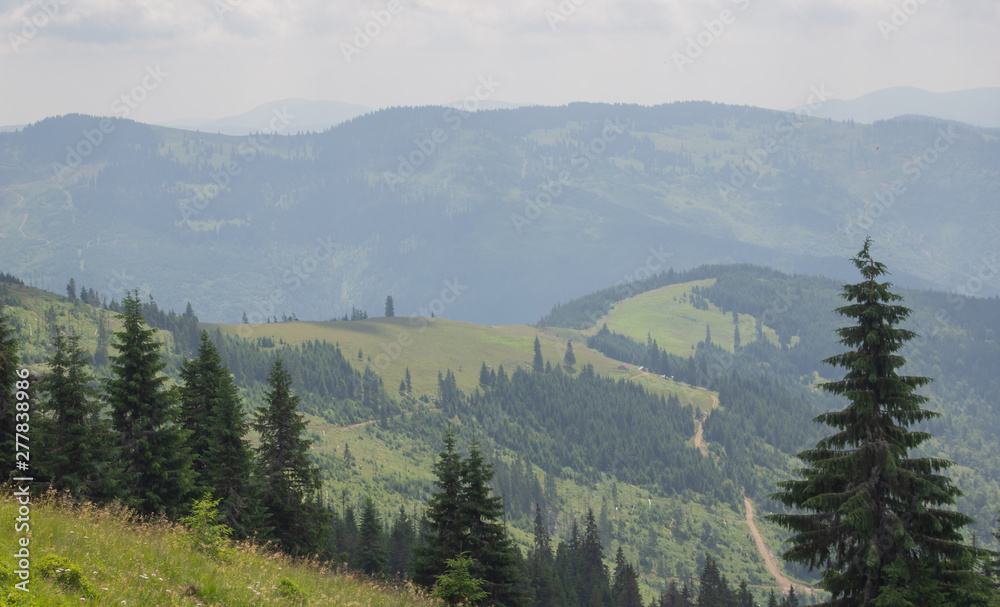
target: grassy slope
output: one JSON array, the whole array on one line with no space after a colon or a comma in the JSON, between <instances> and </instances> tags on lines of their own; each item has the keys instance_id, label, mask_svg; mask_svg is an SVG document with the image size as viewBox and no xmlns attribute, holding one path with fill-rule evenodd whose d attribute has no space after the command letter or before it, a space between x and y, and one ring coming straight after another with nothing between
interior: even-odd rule
<instances>
[{"instance_id":1,"label":"grassy slope","mask_svg":"<svg viewBox=\"0 0 1000 607\"><path fill-rule=\"evenodd\" d=\"M281 605L300 605L304 603L286 598L277 590L282 579L290 580L300 588L309 605L349 605L379 607L440 605L405 589L398 589L330 571L311 564L268 553L260 548L243 547L226 562L215 561L189 547L183 527L161 522L136 522L117 509L85 507L72 509L55 504L52 499L32 504L30 549L33 569L29 602L12 604L36 607L76 604L147 606L223 604L232 606L268 604ZM65 589L40 575L36 568L47 553L68 559L80 571L96 595L83 602L80 587ZM8 495L0 499L0 520L11 521L16 517L16 504ZM13 555L19 535L0 533L0 551L7 555ZM0 605L9 586L0 583ZM0 570L1 575L12 560L5 558Z\"/></svg>"},{"instance_id":2,"label":"grassy slope","mask_svg":"<svg viewBox=\"0 0 1000 607\"><path fill-rule=\"evenodd\" d=\"M708 310L697 309L690 302L692 287L705 288L715 283L713 278L666 286L637 295L613 305L609 313L599 319L592 328L581 331L566 329L550 329L556 333L568 337L577 336L582 339L596 333L605 322L609 329L645 343L648 335L657 341L659 347L672 354L685 357L691 355L696 344L706 338L706 325L710 326L713 343L732 351L734 342L734 327L731 313L724 313L715 305L708 303ZM749 315L739 314L739 325L741 340L745 343L752 340L755 334L755 318ZM777 336L773 329L764 326L764 337L777 344Z\"/></svg>"},{"instance_id":3,"label":"grassy slope","mask_svg":"<svg viewBox=\"0 0 1000 607\"><path fill-rule=\"evenodd\" d=\"M217 328L226 333L248 335L252 338L267 337L293 344L315 339L339 343L344 354L356 368L363 369L371 356L371 365L382 377L388 390L393 392L409 367L411 373L414 395L437 394L437 373L450 369L454 371L458 387L468 394L477 386L482 362L496 369L502 364L509 375L517 366L530 367L533 356L533 340L538 335L544 359L554 363L562 361L567 342L565 338L524 325L488 326L445 319L413 319L396 317L367 319L363 321L298 322L255 325L204 325L210 330ZM711 395L686 385L657 377L644 377L640 380L649 391L665 395L677 393L682 402L689 402L699 407L711 406ZM574 341L577 371L584 364L591 363L598 374L623 379L638 377L638 371L619 371L620 363L586 347L582 341ZM363 361L356 358L359 348L363 353Z\"/></svg>"},{"instance_id":4,"label":"grassy slope","mask_svg":"<svg viewBox=\"0 0 1000 607\"><path fill-rule=\"evenodd\" d=\"M207 329L233 333L249 330L249 338L267 337L293 344L315 339L337 342L355 367L362 370L369 356L391 393L409 366L416 395L436 393L437 371L452 368L460 388L469 393L478 383L479 366L484 360L495 369L500 363L510 372L517 366L530 366L535 335L539 337L544 359L561 362L568 338L560 328L547 333L525 325L491 327L443 319L376 318L350 322L296 322L255 325L203 325ZM696 574L696 564L707 548L712 550L730 579L745 578L752 584L767 587L773 583L756 552L742 513L721 505L709 507L685 497L661 498L619 479L617 483L619 509L615 512L611 494L612 479L607 478L593 487L565 478L556 479L559 497L556 533L566 532L572 518L582 519L589 505L597 514L606 498L616 533L603 540L611 555L621 542L631 560L638 558L633 548L654 541L667 567L667 579L682 579ZM329 500L339 503L345 494L352 504L368 493L375 497L384 519L392 519L401 504L409 510L422 508L433 479L431 468L440 445L407 441L372 424L338 428L310 416L308 433L317 441L313 451L320 456L339 457L347 443L357 461L355 468L327 479L324 489ZM586 347L578 334L573 344L578 368L589 362L601 374L642 383L649 390L666 395L675 391L681 399L707 411L716 394L632 370L618 370L620 363ZM5 312L41 320L44 307L56 305L62 322L69 318L73 327L84 336L85 347L91 348L96 325L87 306L69 304L63 297L33 289L15 288L33 311L7 308ZM731 326L731 316L694 309L690 304L673 305L671 292L663 296L673 316L691 315L702 332L705 318ZM655 574L657 562L640 563L647 598L665 581ZM531 544L527 528L513 530L513 535L524 548ZM420 501L405 497L398 489L402 483L424 496ZM627 457L624 453L621 478L627 478ZM629 310L632 300L618 304L617 309ZM773 542L775 529L761 528ZM364 360L359 362L356 354L360 347ZM515 454L505 452L500 456L511 459ZM694 342L704 337L691 334ZM44 340L30 347L40 348Z\"/></svg>"}]
</instances>

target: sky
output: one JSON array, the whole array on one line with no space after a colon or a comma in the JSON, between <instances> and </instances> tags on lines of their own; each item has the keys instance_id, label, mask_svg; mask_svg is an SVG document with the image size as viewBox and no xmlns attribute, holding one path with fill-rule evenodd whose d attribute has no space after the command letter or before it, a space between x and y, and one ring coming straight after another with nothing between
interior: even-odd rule
<instances>
[{"instance_id":1,"label":"sky","mask_svg":"<svg viewBox=\"0 0 1000 607\"><path fill-rule=\"evenodd\" d=\"M196 117L213 119L238 114L265 103L288 98L341 101L373 107L438 104L469 98L552 105L583 101L655 104L691 99L789 109L804 105L819 86L836 99L850 99L890 86L909 86L941 92L1000 85L1000 2L989 0L300 0L0 0L0 125L22 124L72 112L125 117L152 123Z\"/></svg>"}]
</instances>

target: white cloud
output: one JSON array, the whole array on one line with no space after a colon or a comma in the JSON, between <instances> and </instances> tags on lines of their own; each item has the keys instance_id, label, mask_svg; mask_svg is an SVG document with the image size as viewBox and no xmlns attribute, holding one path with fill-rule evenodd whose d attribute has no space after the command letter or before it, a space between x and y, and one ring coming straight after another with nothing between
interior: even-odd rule
<instances>
[{"instance_id":1,"label":"white cloud","mask_svg":"<svg viewBox=\"0 0 1000 607\"><path fill-rule=\"evenodd\" d=\"M715 0L697 3L680 0L441 0L399 0L403 8L349 64L340 47L388 5L389 0L65 0L65 11L54 17L15 53L8 40L40 6L38 1L0 4L0 124L20 123L71 111L100 113L153 62L169 66L172 78L136 112L138 118L152 121L191 116L219 117L244 111L258 104L285 97L327 98L376 106L446 102L467 95L479 75L493 74L504 83L495 98L523 102L563 103L575 100L631 101L650 104L680 99L702 99L780 107L799 105L811 85L825 83L845 99L884 87L905 84L937 91L1000 85L994 57L1000 32L1000 5L992 0L927 0L887 41L880 33L877 21L888 18L904 0ZM671 56L727 9L736 17L690 68L678 73ZM546 11L567 11L576 6L553 30ZM218 16L216 6L232 8Z\"/></svg>"}]
</instances>

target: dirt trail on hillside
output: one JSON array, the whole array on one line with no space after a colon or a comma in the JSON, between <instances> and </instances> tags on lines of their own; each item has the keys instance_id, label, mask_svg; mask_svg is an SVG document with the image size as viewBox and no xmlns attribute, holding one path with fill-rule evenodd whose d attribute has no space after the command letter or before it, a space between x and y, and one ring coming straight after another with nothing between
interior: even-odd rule
<instances>
[{"instance_id":1,"label":"dirt trail on hillside","mask_svg":"<svg viewBox=\"0 0 1000 607\"><path fill-rule=\"evenodd\" d=\"M331 429L337 431L344 430L349 430L369 425L378 421L374 419L344 426L336 426ZM317 424L313 427L319 428L327 426L321 424ZM408 416L412 415L412 412L404 412L403 415Z\"/></svg>"},{"instance_id":2,"label":"dirt trail on hillside","mask_svg":"<svg viewBox=\"0 0 1000 607\"><path fill-rule=\"evenodd\" d=\"M703 438L703 424L708 415L706 414L705 418L697 421L697 428L693 440L696 447L702 452L703 456L708 456L708 450ZM714 395L711 395L712 401L712 410L718 407L719 403L718 397Z\"/></svg>"},{"instance_id":3,"label":"dirt trail on hillside","mask_svg":"<svg viewBox=\"0 0 1000 607\"><path fill-rule=\"evenodd\" d=\"M783 593L793 584L781 571L776 557L765 543L754 522L754 514L752 501L747 497L745 497L746 521L749 527L758 551L765 562L765 566L768 572L776 581ZM801 586L796 590L800 591L808 589Z\"/></svg>"}]
</instances>

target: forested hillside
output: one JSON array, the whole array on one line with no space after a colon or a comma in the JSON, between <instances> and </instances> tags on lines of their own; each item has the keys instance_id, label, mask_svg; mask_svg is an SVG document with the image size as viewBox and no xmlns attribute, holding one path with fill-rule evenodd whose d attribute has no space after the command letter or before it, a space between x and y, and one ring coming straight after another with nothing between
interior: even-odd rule
<instances>
[{"instance_id":1,"label":"forested hillside","mask_svg":"<svg viewBox=\"0 0 1000 607\"><path fill-rule=\"evenodd\" d=\"M329 518L330 534L312 540L317 548L368 572L406 575L421 515L436 492L434 470L449 426L455 429L461 456L475 443L494 472L488 482L499 497L509 534L527 560L521 566L530 580L548 579L563 597L575 584L554 571L577 571L588 532L610 570L607 593L625 593L631 578L647 599L687 588L689 597L714 585L734 588L741 578L761 601L774 586L744 520L745 495L763 512L785 511L766 496L793 473L795 455L816 442L822 430L811 418L842 405L815 389L816 382L834 377L837 370L819 361L841 350L834 338L839 281L740 265L708 265L684 272L669 271L556 306L536 327L487 327L450 321L375 319L310 324L291 320L254 325L198 326L193 305L182 315L164 311L153 301L131 303L160 343L169 385L188 386L192 359L202 360L209 343L234 384L246 421L257 417L275 397L274 361L280 358L299 413L310 465L316 466L317 500ZM991 546L999 501L994 400L1000 324L1000 301L937 292L901 290L915 312L910 325L922 335L905 353L912 371L936 378L925 390L941 417L921 426L935 435L923 451L958 462L951 474L965 494L957 508L973 516L981 543ZM17 341L22 361L39 377L51 369L55 335L67 329L81 337L85 363L96 377L115 377L107 357L116 355L110 334L122 331L122 304L86 288L58 296L26 286L12 275L3 274L0 289L4 316ZM376 528L384 561L363 550L362 533L371 543ZM758 523L774 550L781 534L758 517ZM816 579L800 568L785 568L797 583ZM255 425L246 435L252 446L267 442ZM551 540L551 560L538 550ZM197 327L209 329L199 346ZM391 353L390 365L377 356ZM726 576L713 582L716 568Z\"/></svg>"},{"instance_id":2,"label":"forested hillside","mask_svg":"<svg viewBox=\"0 0 1000 607\"><path fill-rule=\"evenodd\" d=\"M995 131L915 117L860 126L747 107L688 102L651 107L584 103L465 113L451 108L392 108L356 118L325 132L290 136L263 134L242 138L154 127L124 120L73 115L48 119L0 137L0 229L6 266L33 284L57 291L71 276L119 300L132 287L154 294L164 307L180 311L190 299L206 321L238 322L245 312L253 323L284 314L316 320L340 318L353 308L379 310L386 294L395 294L399 316L440 316L493 324L537 319L550 305L611 284L640 280L670 268L741 259L794 271L848 277L851 270L844 262L866 232L875 235L898 261L895 276L906 283L950 289L983 271L993 248L1000 147ZM996 294L992 282L979 280L977 294ZM928 149L933 160L913 164Z\"/></svg>"}]
</instances>

